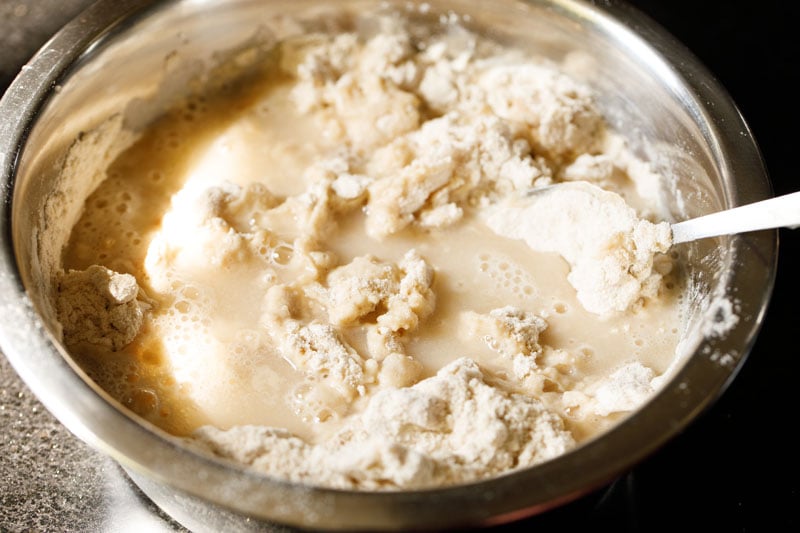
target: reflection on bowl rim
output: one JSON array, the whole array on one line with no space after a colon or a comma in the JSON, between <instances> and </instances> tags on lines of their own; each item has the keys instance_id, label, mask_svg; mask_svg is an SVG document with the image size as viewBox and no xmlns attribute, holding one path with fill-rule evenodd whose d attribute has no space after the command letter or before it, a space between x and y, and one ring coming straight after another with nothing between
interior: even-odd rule
<instances>
[{"instance_id":1,"label":"reflection on bowl rim","mask_svg":"<svg viewBox=\"0 0 800 533\"><path fill-rule=\"evenodd\" d=\"M109 396L87 381L82 372L64 356L63 349L47 330L23 288L12 241L11 215L17 159L24 149L27 135L58 82L78 63L86 63L99 43L124 30L126 18L148 12L153 2L145 0L100 0L58 33L35 56L8 89L0 104L0 163L2 170L3 215L0 220L3 238L0 259L0 308L4 318L0 330L0 346L20 376L53 415L78 437L118 461L143 488L154 482L148 494L163 487L176 498L209 499L223 509L235 508L254 517L299 525L339 529L431 527L499 523L546 511L599 489L646 457L687 426L726 389L754 344L774 283L777 248L777 231L732 237L727 241L735 258L757 261L756 284L734 272L727 286L736 288L744 317L728 337L708 340L710 353L729 355L731 364L722 366L714 357L692 357L667 386L644 407L600 438L587 442L571 452L533 468L468 485L402 492L363 492L311 487L277 480L188 451L175 440L113 406ZM724 191L729 208L769 197L769 184L758 149L744 121L726 93L686 50L648 19L621 2L610 1L600 9L575 0L553 0L560 9L594 23L613 26L650 54L654 50L679 74L702 107L707 122L726 126L715 131L715 149L720 161L736 160L740 167L726 169L737 189ZM153 499L169 511L169 503ZM625 22L627 29L618 26L614 19ZM582 476L569 475L580 468Z\"/></svg>"}]
</instances>

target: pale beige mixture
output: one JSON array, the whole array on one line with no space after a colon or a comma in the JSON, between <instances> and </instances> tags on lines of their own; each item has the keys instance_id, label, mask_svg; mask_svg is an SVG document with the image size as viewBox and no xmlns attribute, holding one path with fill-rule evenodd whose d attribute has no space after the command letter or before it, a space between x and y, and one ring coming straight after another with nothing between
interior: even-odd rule
<instances>
[{"instance_id":1,"label":"pale beige mixture","mask_svg":"<svg viewBox=\"0 0 800 533\"><path fill-rule=\"evenodd\" d=\"M628 152L622 139L608 131L588 89L549 64L481 38L450 19L411 32L401 14L364 15L354 31L309 34L280 43L259 79L188 99L152 127L108 167L107 178L90 197L66 247L56 305L66 344L91 376L134 412L199 448L277 476L314 484L363 489L415 488L473 481L551 459L605 430L651 396L673 360L679 335L681 282L672 272L669 226L648 221L658 218L656 199L641 195L657 177Z\"/></svg>"}]
</instances>

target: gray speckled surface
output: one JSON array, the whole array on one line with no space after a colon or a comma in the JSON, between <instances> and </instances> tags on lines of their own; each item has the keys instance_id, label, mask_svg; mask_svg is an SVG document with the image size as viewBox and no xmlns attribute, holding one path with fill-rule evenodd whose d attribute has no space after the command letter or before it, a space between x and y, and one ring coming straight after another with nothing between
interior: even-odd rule
<instances>
[{"instance_id":1,"label":"gray speckled surface","mask_svg":"<svg viewBox=\"0 0 800 533\"><path fill-rule=\"evenodd\" d=\"M18 377L6 359L0 356L0 531L117 532L131 531L162 532L184 530L161 513L129 480L115 462L89 447L74 436L46 410ZM57 29L92 2L86 0L0 0L0 93L4 92L22 66Z\"/></svg>"},{"instance_id":2,"label":"gray speckled surface","mask_svg":"<svg viewBox=\"0 0 800 533\"><path fill-rule=\"evenodd\" d=\"M138 491L115 462L89 447L66 430L39 402L19 379L5 358L0 358L0 499L0 531L59 531L63 532L178 531L183 529L166 517Z\"/></svg>"}]
</instances>

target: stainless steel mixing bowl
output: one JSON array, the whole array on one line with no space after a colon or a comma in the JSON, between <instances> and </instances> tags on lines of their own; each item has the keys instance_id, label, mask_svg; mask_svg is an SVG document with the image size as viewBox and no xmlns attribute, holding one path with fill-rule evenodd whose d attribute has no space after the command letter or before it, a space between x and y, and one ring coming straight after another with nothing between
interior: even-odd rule
<instances>
[{"instance_id":1,"label":"stainless steel mixing bowl","mask_svg":"<svg viewBox=\"0 0 800 533\"><path fill-rule=\"evenodd\" d=\"M234 51L263 34L284 15L303 14L342 3L357 8L373 4L364 0L341 3L306 0L146 1L140 0L101 0L54 36L22 71L0 102L0 154L2 203L0 272L1 348L19 374L49 410L82 440L115 458L154 501L189 529L218 531L255 530L276 523L327 529L427 529L500 523L543 512L573 500L611 482L684 429L720 395L736 373L754 342L772 291L777 249L777 232L762 232L683 245L691 298L682 348L686 363L649 403L605 434L556 459L539 466L475 484L422 491L375 493L323 489L279 481L191 452L168 435L136 418L90 381L64 351L50 307L47 277L56 260L43 243L62 240L76 218L76 209L53 212L47 201L55 195L76 196L75 207L88 194L100 169L89 164L83 176L67 184L58 175L73 140L115 115L126 116L127 125L134 129L156 115L189 85L185 80L216 61L221 51ZM491 2L449 0L429 2L433 9L468 14L470 24L545 56L582 67L575 72L598 91L600 104L614 127L628 136L635 150L668 178L663 193L677 219L769 198L770 186L756 144L726 92L681 45L622 1L587 3L575 0L507 0ZM725 308L711 302L728 301L738 320L731 322Z\"/></svg>"}]
</instances>

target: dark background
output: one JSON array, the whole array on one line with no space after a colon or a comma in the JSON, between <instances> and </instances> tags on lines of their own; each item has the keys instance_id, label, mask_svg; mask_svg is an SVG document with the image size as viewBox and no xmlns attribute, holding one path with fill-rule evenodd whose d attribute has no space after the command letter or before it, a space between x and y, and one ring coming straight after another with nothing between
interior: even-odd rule
<instances>
[{"instance_id":1,"label":"dark background","mask_svg":"<svg viewBox=\"0 0 800 533\"><path fill-rule=\"evenodd\" d=\"M551 513L498 529L506 531L528 529L570 531L589 528L604 531L635 532L701 530L720 532L800 531L799 447L795 436L798 419L798 348L793 335L798 319L800 230L781 229L780 258L774 295L759 338L736 380L717 403L688 430L611 487ZM0 358L0 531L176 531L181 529L148 504L112 463L77 440L52 418L18 379L4 358ZM792 0L733 1L715 0L630 0L631 4L648 14L688 47L728 90L744 116L761 148L776 195L800 190L798 174L800 97L796 81L799 2ZM4 91L20 67L61 24L91 2L84 0L0 0L0 92Z\"/></svg>"}]
</instances>

